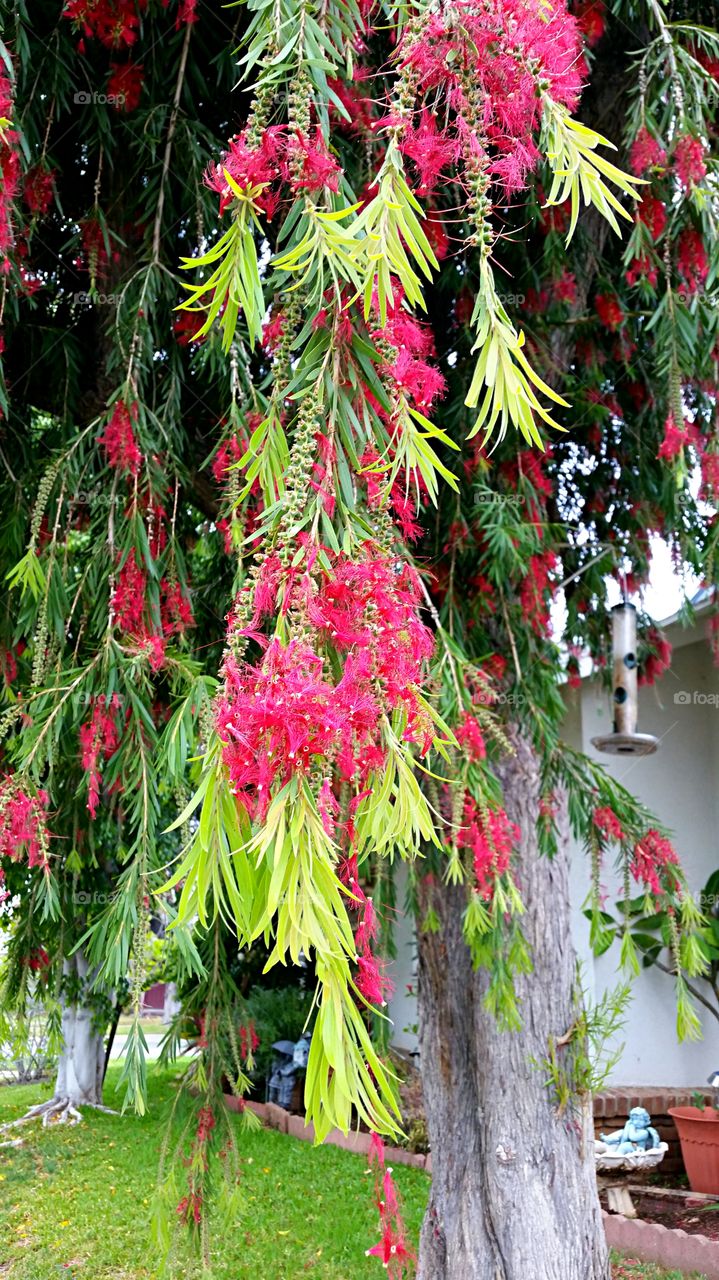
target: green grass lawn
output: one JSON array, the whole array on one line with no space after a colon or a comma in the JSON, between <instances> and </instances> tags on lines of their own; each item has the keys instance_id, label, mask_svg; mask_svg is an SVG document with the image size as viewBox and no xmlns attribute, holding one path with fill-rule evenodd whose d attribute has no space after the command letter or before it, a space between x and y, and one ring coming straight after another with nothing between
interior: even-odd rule
<instances>
[{"instance_id":1,"label":"green grass lawn","mask_svg":"<svg viewBox=\"0 0 719 1280\"><path fill-rule=\"evenodd\" d=\"M150 1109L146 1117L117 1117L86 1111L82 1126L29 1131L25 1147L0 1152L0 1277L10 1280L148 1280L158 1274L148 1224L167 1103L172 1093L170 1075L151 1072ZM214 1280L292 1280L305 1275L316 1280L379 1280L384 1273L380 1262L365 1257L365 1249L378 1239L376 1213L363 1159L332 1147L316 1148L269 1130L242 1135L244 1207L238 1221L219 1230ZM428 1179L421 1171L398 1167L395 1176L403 1198L408 1229L416 1240L427 1197ZM0 1122L13 1118L49 1093L36 1086L0 1088ZM109 1072L105 1100L110 1107L118 1103L113 1091L120 1070L114 1063ZM195 1272L185 1256L177 1260L176 1274L188 1280Z\"/></svg>"},{"instance_id":2,"label":"green grass lawn","mask_svg":"<svg viewBox=\"0 0 719 1280\"><path fill-rule=\"evenodd\" d=\"M172 1095L172 1074L151 1072L149 1115L117 1117L87 1111L82 1126L28 1131L25 1147L0 1152L0 1278L6 1280L150 1280L158 1274L148 1222L167 1104ZM270 1130L242 1135L244 1208L236 1222L218 1229L213 1280L297 1280L305 1275L315 1280L380 1280L384 1272L378 1260L365 1258L365 1250L378 1236L370 1182L362 1159L331 1147L314 1148ZM428 1179L421 1171L399 1167L395 1170L410 1235L416 1241L427 1197ZM0 1122L13 1118L49 1093L37 1086L0 1088ZM615 1280L681 1280L680 1275L624 1261L616 1265ZM189 1280L197 1271L187 1255L176 1258L173 1275ZM119 1068L111 1066L105 1100L113 1107Z\"/></svg>"}]
</instances>

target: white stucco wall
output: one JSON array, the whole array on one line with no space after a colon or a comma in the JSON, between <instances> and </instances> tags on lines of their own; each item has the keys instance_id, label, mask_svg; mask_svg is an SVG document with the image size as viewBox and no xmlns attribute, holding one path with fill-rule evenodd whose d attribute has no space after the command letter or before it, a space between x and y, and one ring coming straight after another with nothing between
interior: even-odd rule
<instances>
[{"instance_id":1,"label":"white stucco wall","mask_svg":"<svg viewBox=\"0 0 719 1280\"><path fill-rule=\"evenodd\" d=\"M569 743L600 759L609 772L643 801L672 832L692 890L698 893L719 863L719 677L701 624L687 632L673 627L669 633L674 646L672 668L657 686L640 690L639 728L660 738L660 748L654 756L625 758L598 754L591 745L591 737L611 730L610 696L593 680L585 678L579 690L568 690L564 736ZM703 1016L704 1040L679 1044L676 1037L673 984L668 975L648 969L635 982L628 1022L617 1043L625 1046L610 1078L613 1085L703 1086L711 1070L719 1067L719 1023L707 1013ZM395 1043L410 1050L416 1046L415 950L412 920L403 912L403 870L398 870L397 958L390 971L396 988L389 1005ZM618 948L597 959L589 951L589 926L581 911L590 886L587 855L580 848L572 848L571 875L574 944L583 963L585 984L590 998L619 983ZM618 879L609 867L602 880L612 902L617 898ZM692 701L675 703L675 693L687 693ZM714 695L714 704L704 700Z\"/></svg>"}]
</instances>

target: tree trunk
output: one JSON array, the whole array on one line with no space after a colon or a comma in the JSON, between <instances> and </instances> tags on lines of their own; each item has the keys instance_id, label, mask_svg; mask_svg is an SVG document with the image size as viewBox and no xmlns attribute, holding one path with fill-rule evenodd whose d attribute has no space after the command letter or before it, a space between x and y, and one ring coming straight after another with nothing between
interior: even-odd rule
<instances>
[{"instance_id":1,"label":"tree trunk","mask_svg":"<svg viewBox=\"0 0 719 1280\"><path fill-rule=\"evenodd\" d=\"M578 1102L576 1112L559 1116L543 1070L531 1064L547 1058L549 1036L562 1037L576 1015L576 964L570 934L567 839L553 860L538 856L536 834L540 784L537 758L526 740L515 738L516 752L501 768L507 812L522 832L514 870L526 908L523 927L532 955L534 971L515 980L523 1026L519 1032L502 1031L482 1004L488 981L486 973L473 971L461 928L466 890L435 885L426 890L442 924L439 932L419 934L420 1043L423 1085L432 1155L432 1191L420 1241L419 1280L609 1280L609 1267L595 1180L590 1099Z\"/></svg>"},{"instance_id":2,"label":"tree trunk","mask_svg":"<svg viewBox=\"0 0 719 1280\"><path fill-rule=\"evenodd\" d=\"M95 1106L102 1104L102 1092L104 1065L104 1043L102 1029L95 1026L93 1010L83 999L81 994L77 1003L71 1003L70 998L62 998L62 1031L63 1047L59 1060L53 1101L66 1103L74 1107L89 1104ZM88 977L88 963L82 952L78 951L64 961L63 967L66 980L79 980L81 993L86 992Z\"/></svg>"}]
</instances>

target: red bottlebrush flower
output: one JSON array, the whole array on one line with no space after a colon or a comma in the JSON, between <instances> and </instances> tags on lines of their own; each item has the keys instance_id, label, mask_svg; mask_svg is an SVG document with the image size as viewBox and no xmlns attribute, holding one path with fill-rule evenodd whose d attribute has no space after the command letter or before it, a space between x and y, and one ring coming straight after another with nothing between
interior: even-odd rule
<instances>
[{"instance_id":1,"label":"red bottlebrush flower","mask_svg":"<svg viewBox=\"0 0 719 1280\"><path fill-rule=\"evenodd\" d=\"M697 184L706 176L707 170L704 161L704 147L699 139L690 135L684 135L678 139L674 147L673 156L673 167L684 187L688 189Z\"/></svg>"},{"instance_id":2,"label":"red bottlebrush flower","mask_svg":"<svg viewBox=\"0 0 719 1280\"><path fill-rule=\"evenodd\" d=\"M475 880L475 891L486 901L492 900L496 880L506 873L509 867L513 849L520 836L519 828L512 823L503 809L490 811L484 816L471 796L468 792L465 797L462 825L456 836L457 846L472 851Z\"/></svg>"},{"instance_id":3,"label":"red bottlebrush flower","mask_svg":"<svg viewBox=\"0 0 719 1280\"><path fill-rule=\"evenodd\" d=\"M685 282L687 290L691 293L696 293L705 283L709 269L709 263L705 246L701 233L692 226L683 231L677 243L677 252L676 256L677 268Z\"/></svg>"},{"instance_id":4,"label":"red bottlebrush flower","mask_svg":"<svg viewBox=\"0 0 719 1280\"><path fill-rule=\"evenodd\" d=\"M672 645L661 633L653 629L649 633L647 639L654 651L647 656L639 675L639 686L654 684L670 668L672 656Z\"/></svg>"},{"instance_id":5,"label":"red bottlebrush flower","mask_svg":"<svg viewBox=\"0 0 719 1280\"><path fill-rule=\"evenodd\" d=\"M15 656L11 650L0 649L0 673L5 684L10 686L17 677L17 664Z\"/></svg>"},{"instance_id":6,"label":"red bottlebrush flower","mask_svg":"<svg viewBox=\"0 0 719 1280\"><path fill-rule=\"evenodd\" d=\"M602 836L616 843L622 843L625 838L625 834L617 817L609 806L594 808L592 819L594 825Z\"/></svg>"},{"instance_id":7,"label":"red bottlebrush flower","mask_svg":"<svg viewBox=\"0 0 719 1280\"><path fill-rule=\"evenodd\" d=\"M667 220L667 211L663 201L651 195L645 195L638 208L637 217L638 221L648 228L652 239L656 242L662 234L665 228Z\"/></svg>"},{"instance_id":8,"label":"red bottlebrush flower","mask_svg":"<svg viewBox=\"0 0 719 1280\"><path fill-rule=\"evenodd\" d=\"M642 256L633 258L631 263L625 274L625 278L628 286L633 287L642 281L655 288L658 281L658 268L647 254Z\"/></svg>"},{"instance_id":9,"label":"red bottlebrush flower","mask_svg":"<svg viewBox=\"0 0 719 1280\"><path fill-rule=\"evenodd\" d=\"M580 28L586 39L591 48L597 44L604 34L606 27L606 9L601 0L581 0L573 9Z\"/></svg>"},{"instance_id":10,"label":"red bottlebrush flower","mask_svg":"<svg viewBox=\"0 0 719 1280\"><path fill-rule=\"evenodd\" d=\"M50 957L45 948L38 948L30 953L27 961L29 969L33 972L45 972L50 966Z\"/></svg>"},{"instance_id":11,"label":"red bottlebrush flower","mask_svg":"<svg viewBox=\"0 0 719 1280\"><path fill-rule=\"evenodd\" d=\"M136 477L143 459L134 434L133 425L137 419L137 404L126 405L122 400L117 400L113 406L110 418L102 435L98 437L98 442L102 444L107 454L110 465L115 469Z\"/></svg>"},{"instance_id":12,"label":"red bottlebrush flower","mask_svg":"<svg viewBox=\"0 0 719 1280\"><path fill-rule=\"evenodd\" d=\"M135 43L139 30L141 12L147 7L147 0L103 0L67 0L62 16L73 21L81 31L84 38L97 38L106 48L128 47Z\"/></svg>"},{"instance_id":13,"label":"red bottlebrush flower","mask_svg":"<svg viewBox=\"0 0 719 1280\"><path fill-rule=\"evenodd\" d=\"M702 479L700 493L700 498L716 503L719 492L719 454L715 453L705 452L701 458L701 471Z\"/></svg>"},{"instance_id":14,"label":"red bottlebrush flower","mask_svg":"<svg viewBox=\"0 0 719 1280\"><path fill-rule=\"evenodd\" d=\"M459 152L459 141L449 136L447 132L439 129L435 115L428 108L422 108L417 126L411 125L404 130L401 138L400 147L404 155L412 160L418 172L419 178L418 195L429 195L435 188L441 172L456 160Z\"/></svg>"},{"instance_id":15,"label":"red bottlebrush flower","mask_svg":"<svg viewBox=\"0 0 719 1280\"><path fill-rule=\"evenodd\" d=\"M624 314L618 299L614 294L598 294L595 299L595 310L600 321L607 329L617 330L624 322Z\"/></svg>"},{"instance_id":16,"label":"red bottlebrush flower","mask_svg":"<svg viewBox=\"0 0 719 1280\"><path fill-rule=\"evenodd\" d=\"M646 127L642 127L634 140L630 152L630 166L634 175L641 176L654 168L658 168L666 164L667 156L666 152L654 136L650 134Z\"/></svg>"},{"instance_id":17,"label":"red bottlebrush flower","mask_svg":"<svg viewBox=\"0 0 719 1280\"><path fill-rule=\"evenodd\" d=\"M556 301L565 303L569 305L575 304L577 300L577 284L576 279L573 273L564 268L558 278L552 282L552 292Z\"/></svg>"},{"instance_id":18,"label":"red bottlebrush flower","mask_svg":"<svg viewBox=\"0 0 719 1280\"><path fill-rule=\"evenodd\" d=\"M187 346L196 342L200 344L205 341L206 335L200 338L196 337L198 330L202 327L203 317L189 311L183 311L174 316L172 322L172 332L179 346Z\"/></svg>"},{"instance_id":19,"label":"red bottlebrush flower","mask_svg":"<svg viewBox=\"0 0 719 1280\"><path fill-rule=\"evenodd\" d=\"M391 994L391 984L383 971L381 963L369 950L358 956L358 971L355 981L356 988L368 1003L383 1008L387 1002L387 995Z\"/></svg>"},{"instance_id":20,"label":"red bottlebrush flower","mask_svg":"<svg viewBox=\"0 0 719 1280\"><path fill-rule=\"evenodd\" d=\"M524 619L538 635L545 633L549 624L549 612L548 597L554 590L550 575L556 570L556 557L552 552L532 556L529 563L529 572L522 582L520 590L520 602Z\"/></svg>"},{"instance_id":21,"label":"red bottlebrush flower","mask_svg":"<svg viewBox=\"0 0 719 1280\"><path fill-rule=\"evenodd\" d=\"M161 596L161 603L160 608L162 631L164 637L168 637L174 634L183 634L189 628L194 627L195 621L190 600L184 594L178 582L171 583L167 579L163 579L160 584Z\"/></svg>"},{"instance_id":22,"label":"red bottlebrush flower","mask_svg":"<svg viewBox=\"0 0 719 1280\"><path fill-rule=\"evenodd\" d=\"M179 0L175 26L176 31L181 27L194 24L198 19L196 11L198 0Z\"/></svg>"},{"instance_id":23,"label":"red bottlebrush flower","mask_svg":"<svg viewBox=\"0 0 719 1280\"><path fill-rule=\"evenodd\" d=\"M112 104L116 109L129 113L135 110L139 104L144 82L144 70L142 65L129 62L122 64L112 62L111 67L111 73L108 83L108 97L112 99Z\"/></svg>"},{"instance_id":24,"label":"red bottlebrush flower","mask_svg":"<svg viewBox=\"0 0 719 1280\"><path fill-rule=\"evenodd\" d=\"M54 194L55 169L47 169L40 165L35 165L25 174L23 185L23 198L31 213L35 216L42 217L47 213L52 203Z\"/></svg>"},{"instance_id":25,"label":"red bottlebrush flower","mask_svg":"<svg viewBox=\"0 0 719 1280\"><path fill-rule=\"evenodd\" d=\"M255 148L249 147L243 133L230 141L228 150L223 157L221 164L212 166L206 171L204 181L207 186L220 194L220 214L236 199L225 177L224 169L244 191L248 186L267 188L256 198L256 202L270 217L276 206L276 200L273 193L269 190L270 186L282 176L284 156L287 144L285 128L275 126L265 129L260 147Z\"/></svg>"},{"instance_id":26,"label":"red bottlebrush flower","mask_svg":"<svg viewBox=\"0 0 719 1280\"><path fill-rule=\"evenodd\" d=\"M120 703L116 694L109 700L103 698L96 703L90 720L81 725L79 732L82 768L88 773L88 795L87 808L92 819L96 818L98 808L101 782L100 761L109 759L115 752L119 744L119 734L116 716Z\"/></svg>"},{"instance_id":27,"label":"red bottlebrush flower","mask_svg":"<svg viewBox=\"0 0 719 1280\"><path fill-rule=\"evenodd\" d=\"M132 634L142 634L144 630L146 587L146 576L144 571L136 564L134 547L120 569L115 590L112 599L112 610L116 623L120 630Z\"/></svg>"},{"instance_id":28,"label":"red bottlebrush flower","mask_svg":"<svg viewBox=\"0 0 719 1280\"><path fill-rule=\"evenodd\" d=\"M262 331L262 345L265 350L272 353L276 350L284 334L285 326L285 317L282 311L273 309L272 316L264 325Z\"/></svg>"},{"instance_id":29,"label":"red bottlebrush flower","mask_svg":"<svg viewBox=\"0 0 719 1280\"><path fill-rule=\"evenodd\" d=\"M687 425L683 423L681 427L676 426L674 417L671 412L666 420L664 430L664 437L660 446L658 454L658 458L671 459L677 457L688 442L690 437Z\"/></svg>"},{"instance_id":30,"label":"red bottlebrush flower","mask_svg":"<svg viewBox=\"0 0 719 1280\"><path fill-rule=\"evenodd\" d=\"M413 358L409 350L400 350L394 363L389 368L398 387L422 410L429 409L435 400L443 395L446 388L445 379L438 369L424 361Z\"/></svg>"},{"instance_id":31,"label":"red bottlebrush flower","mask_svg":"<svg viewBox=\"0 0 719 1280\"><path fill-rule=\"evenodd\" d=\"M16 863L24 856L29 868L39 867L45 869L48 864L48 849L49 837L46 825L46 812L49 802L48 794L40 789L34 796L25 792L12 775L6 775L0 782L0 863L4 856Z\"/></svg>"},{"instance_id":32,"label":"red bottlebrush flower","mask_svg":"<svg viewBox=\"0 0 719 1280\"><path fill-rule=\"evenodd\" d=\"M486 743L478 720L468 712L464 712L456 731L455 735L459 743L466 748L470 761L477 762L486 758Z\"/></svg>"},{"instance_id":33,"label":"red bottlebrush flower","mask_svg":"<svg viewBox=\"0 0 719 1280\"><path fill-rule=\"evenodd\" d=\"M664 892L676 889L680 883L678 873L673 869L679 866L679 860L675 851L669 840L662 836L657 830L652 828L646 834L635 846L630 865L631 873L637 882L645 885L648 890L659 898Z\"/></svg>"},{"instance_id":34,"label":"red bottlebrush flower","mask_svg":"<svg viewBox=\"0 0 719 1280\"><path fill-rule=\"evenodd\" d=\"M326 188L336 193L339 189L339 181L342 174L342 168L329 153L319 129L311 140L298 133L290 142L287 149L287 177L296 189L306 189L312 192L321 191Z\"/></svg>"}]
</instances>

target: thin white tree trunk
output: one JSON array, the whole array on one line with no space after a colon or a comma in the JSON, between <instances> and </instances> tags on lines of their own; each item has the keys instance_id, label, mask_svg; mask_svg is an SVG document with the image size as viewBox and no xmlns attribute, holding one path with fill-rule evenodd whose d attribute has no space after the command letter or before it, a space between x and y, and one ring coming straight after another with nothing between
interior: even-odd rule
<instances>
[{"instance_id":1,"label":"thin white tree trunk","mask_svg":"<svg viewBox=\"0 0 719 1280\"><path fill-rule=\"evenodd\" d=\"M430 1201L421 1236L418 1280L609 1280L609 1265L596 1189L589 1099L580 1100L574 1114L559 1115L542 1070L531 1064L546 1059L550 1036L561 1037L569 1028L576 1013L576 962L570 938L567 841L553 860L538 855L536 835L539 795L539 770L535 754L525 740L515 739L516 753L502 768L506 808L522 832L516 872L527 910L522 922L532 953L534 971L516 981L523 1023L520 1032L502 1031L483 1005L488 980L485 972L473 972L460 927L466 898L462 889L436 885L426 890L442 924L439 932L420 934L420 1036L422 1075L431 1147L433 1177Z\"/></svg>"},{"instance_id":2,"label":"thin white tree trunk","mask_svg":"<svg viewBox=\"0 0 719 1280\"><path fill-rule=\"evenodd\" d=\"M102 1093L104 1058L104 1042L102 1032L93 1024L93 1010L85 1003L72 1004L63 999L62 1020L63 1047L58 1064L54 1098L56 1102L65 1102L74 1107L86 1104L96 1106L102 1104ZM77 977L85 990L89 975L87 960L80 950L64 961L64 972L66 976Z\"/></svg>"}]
</instances>

